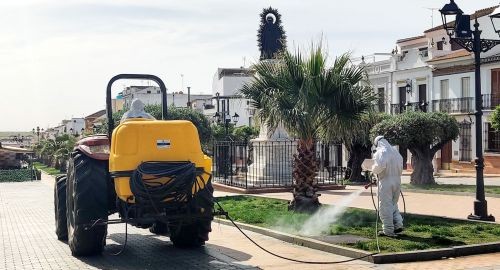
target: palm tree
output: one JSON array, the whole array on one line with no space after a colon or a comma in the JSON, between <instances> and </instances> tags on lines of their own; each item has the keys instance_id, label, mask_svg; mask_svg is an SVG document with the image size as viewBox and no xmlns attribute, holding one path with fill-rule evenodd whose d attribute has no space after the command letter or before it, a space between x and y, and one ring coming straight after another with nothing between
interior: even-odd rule
<instances>
[{"instance_id":1,"label":"palm tree","mask_svg":"<svg viewBox=\"0 0 500 270\"><path fill-rule=\"evenodd\" d=\"M277 60L262 61L254 65L255 73L253 80L242 87L241 91L244 96L252 100L252 106L257 109L260 120L272 130L282 124L289 134L297 138L297 153L294 157L293 179L294 183L293 198L288 209L299 211L314 211L320 205L314 184L318 169L315 151L315 141L321 137L334 137L328 133L334 131L335 127L325 127L325 123L336 123L344 125L355 121L362 113L370 108L372 100L365 87L356 87L358 76L363 73L362 69L348 65L349 61L349 54L344 54L336 59L332 67L327 67L327 57L321 45L312 47L308 56L304 58L298 48L294 53L287 51L282 52ZM345 125L340 129L347 130Z\"/></svg>"}]
</instances>

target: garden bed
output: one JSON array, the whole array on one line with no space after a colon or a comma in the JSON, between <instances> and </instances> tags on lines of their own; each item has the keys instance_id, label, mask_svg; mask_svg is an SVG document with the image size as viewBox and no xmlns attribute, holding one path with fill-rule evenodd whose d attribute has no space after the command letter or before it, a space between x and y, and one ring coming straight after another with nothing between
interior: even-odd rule
<instances>
[{"instance_id":1,"label":"garden bed","mask_svg":"<svg viewBox=\"0 0 500 270\"><path fill-rule=\"evenodd\" d=\"M60 170L54 168L46 165L42 163L38 162L34 162L33 165L35 168L43 171L50 175L52 175L65 174L65 173L60 171Z\"/></svg>"},{"instance_id":2,"label":"garden bed","mask_svg":"<svg viewBox=\"0 0 500 270\"><path fill-rule=\"evenodd\" d=\"M498 242L500 238L500 225L491 223L475 222L436 217L407 214L405 218L405 233L397 238L379 237L379 243L382 254L387 253L429 250ZM302 225L311 215L288 212L287 207L287 201L274 199L248 196L218 197L219 202L235 221L270 229L298 236ZM327 230L320 233L319 237L313 238L322 241L328 241L328 236L337 235L349 235L364 238L368 240L344 243L335 243L337 245L369 252L377 252L377 248L375 236L375 211L353 208L347 208L345 212L341 214L335 223L331 224ZM457 251L453 251L455 255Z\"/></svg>"},{"instance_id":3,"label":"garden bed","mask_svg":"<svg viewBox=\"0 0 500 270\"><path fill-rule=\"evenodd\" d=\"M17 182L30 181L34 180L35 176L35 172L31 169L10 169L8 170L0 170L0 182Z\"/></svg>"}]
</instances>

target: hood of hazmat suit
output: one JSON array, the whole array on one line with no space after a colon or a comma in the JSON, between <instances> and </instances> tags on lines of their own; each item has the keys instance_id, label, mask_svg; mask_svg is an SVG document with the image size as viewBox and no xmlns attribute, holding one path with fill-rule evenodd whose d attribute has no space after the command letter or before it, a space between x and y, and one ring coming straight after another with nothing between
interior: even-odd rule
<instances>
[{"instance_id":1,"label":"hood of hazmat suit","mask_svg":"<svg viewBox=\"0 0 500 270\"><path fill-rule=\"evenodd\" d=\"M131 104L131 107L129 111L125 112L121 119L120 123L121 123L128 119L132 118L136 118L155 119L152 115L146 112L145 113L144 107L145 107L144 103L140 100L138 99L134 99Z\"/></svg>"},{"instance_id":2,"label":"hood of hazmat suit","mask_svg":"<svg viewBox=\"0 0 500 270\"><path fill-rule=\"evenodd\" d=\"M403 228L403 221L398 209L398 205L397 205L400 193L401 177L403 169L403 159L399 152L389 144L387 140L380 136L375 139L374 144L376 147L376 151L373 156L374 162L372 169L373 173L377 174L378 178L380 210L380 215L383 225L383 230L386 235L394 236L394 230Z\"/></svg>"}]
</instances>

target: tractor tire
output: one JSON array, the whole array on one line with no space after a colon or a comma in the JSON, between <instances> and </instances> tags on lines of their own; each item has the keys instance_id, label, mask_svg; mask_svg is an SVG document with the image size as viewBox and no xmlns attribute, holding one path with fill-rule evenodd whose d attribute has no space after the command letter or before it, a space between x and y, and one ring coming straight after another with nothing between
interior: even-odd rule
<instances>
[{"instance_id":1,"label":"tractor tire","mask_svg":"<svg viewBox=\"0 0 500 270\"><path fill-rule=\"evenodd\" d=\"M194 222L183 224L182 222L178 224L172 224L169 226L170 236L170 240L172 241L173 245L179 248L196 248L204 245L209 238L208 236L211 231L211 223L213 218L210 214L209 218L198 219ZM209 213L213 212L214 201L213 196L214 189L210 181L209 181L204 189L195 194L194 198L195 206L194 210L198 212L200 207L203 207L205 213Z\"/></svg>"},{"instance_id":2,"label":"tractor tire","mask_svg":"<svg viewBox=\"0 0 500 270\"><path fill-rule=\"evenodd\" d=\"M150 232L157 235L167 235L168 231L169 232L167 224L163 222L157 221L149 228L149 230Z\"/></svg>"},{"instance_id":3,"label":"tractor tire","mask_svg":"<svg viewBox=\"0 0 500 270\"><path fill-rule=\"evenodd\" d=\"M108 217L108 162L90 158L77 150L73 153L69 163L67 185L67 214L68 242L73 256L85 256L99 254L102 252L104 246L107 233L107 224L99 225L89 228L88 226L98 220L107 221Z\"/></svg>"},{"instance_id":4,"label":"tractor tire","mask_svg":"<svg viewBox=\"0 0 500 270\"><path fill-rule=\"evenodd\" d=\"M66 214L66 182L67 178L66 176L56 177L56 182L54 186L54 201L55 217L55 221L56 233L58 240L64 241L68 239L67 221Z\"/></svg>"}]
</instances>

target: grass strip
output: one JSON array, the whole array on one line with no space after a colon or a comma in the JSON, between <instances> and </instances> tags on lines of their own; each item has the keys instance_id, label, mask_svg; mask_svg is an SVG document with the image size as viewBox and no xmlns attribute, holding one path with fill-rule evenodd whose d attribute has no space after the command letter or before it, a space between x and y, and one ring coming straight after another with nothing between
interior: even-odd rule
<instances>
[{"instance_id":1,"label":"grass strip","mask_svg":"<svg viewBox=\"0 0 500 270\"><path fill-rule=\"evenodd\" d=\"M476 185L469 185L457 184L459 185L451 184L440 184L420 185L406 184L402 184L402 188L406 190L427 190L434 191L457 192L461 192L476 193ZM485 194L500 194L500 186L485 186Z\"/></svg>"},{"instance_id":2,"label":"grass strip","mask_svg":"<svg viewBox=\"0 0 500 270\"><path fill-rule=\"evenodd\" d=\"M500 241L500 225L457 220L435 217L406 214L405 219L405 234L397 238L379 237L381 253L421 250ZM235 221L250 224L297 235L310 214L288 212L287 201L283 200L249 196L233 196L216 198L223 207ZM355 208L348 208L335 223L332 223L327 231L321 232L321 235L353 235L367 238L367 241L362 241L352 244L341 244L341 245L372 252L377 250L374 232L375 222L375 211Z\"/></svg>"}]
</instances>

